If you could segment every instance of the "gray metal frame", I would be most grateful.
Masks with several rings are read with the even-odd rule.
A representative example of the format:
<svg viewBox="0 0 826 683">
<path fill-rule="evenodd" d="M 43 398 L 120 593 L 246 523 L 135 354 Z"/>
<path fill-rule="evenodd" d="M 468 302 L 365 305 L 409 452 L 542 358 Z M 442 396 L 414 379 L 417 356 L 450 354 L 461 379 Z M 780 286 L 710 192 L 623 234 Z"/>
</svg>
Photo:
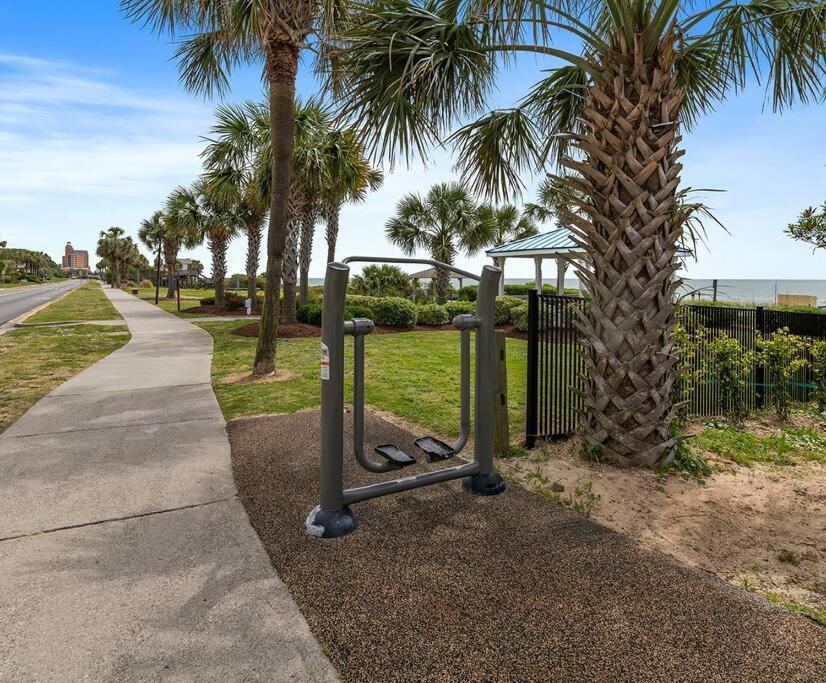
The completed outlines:
<svg viewBox="0 0 826 683">
<path fill-rule="evenodd" d="M 496 361 L 494 340 L 495 302 L 501 270 L 488 264 L 483 268 L 479 282 L 475 315 L 459 315 L 452 322 L 460 331 L 461 365 L 461 385 L 460 434 L 453 447 L 457 453 L 466 445 L 470 431 L 470 329 L 476 329 L 474 444 L 474 461 L 461 465 L 345 490 L 343 482 L 344 351 L 344 335 L 354 335 L 354 451 L 359 464 L 370 472 L 387 472 L 398 468 L 393 462 L 376 462 L 366 456 L 363 446 L 364 375 L 364 337 L 373 330 L 373 322 L 365 319 L 344 320 L 345 297 L 349 273 L 348 262 L 414 263 L 449 268 L 476 279 L 475 275 L 430 259 L 363 257 L 359 256 L 328 264 L 324 286 L 322 316 L 322 359 L 320 503 L 308 516 L 305 526 L 309 534 L 326 538 L 343 536 L 356 528 L 356 519 L 349 506 L 353 503 L 433 484 L 462 478 L 464 490 L 483 495 L 493 495 L 503 492 L 505 484 L 493 465 L 494 394 Z"/>
</svg>

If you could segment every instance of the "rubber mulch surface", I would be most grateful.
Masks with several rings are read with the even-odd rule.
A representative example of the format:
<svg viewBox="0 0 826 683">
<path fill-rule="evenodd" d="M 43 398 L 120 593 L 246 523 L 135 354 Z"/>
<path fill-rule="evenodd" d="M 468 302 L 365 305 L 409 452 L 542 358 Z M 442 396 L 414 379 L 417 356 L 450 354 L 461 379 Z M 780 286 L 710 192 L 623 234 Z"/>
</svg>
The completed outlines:
<svg viewBox="0 0 826 683">
<path fill-rule="evenodd" d="M 318 501 L 319 412 L 307 411 L 294 414 L 241 420 L 228 424 L 235 477 L 251 520 L 280 575 L 345 681 L 823 681 L 826 670 L 826 629 L 803 616 L 792 614 L 663 555 L 643 550 L 631 540 L 512 485 L 499 497 L 478 497 L 463 493 L 456 481 L 356 504 L 358 530 L 343 539 L 321 540 L 305 534 L 304 519 Z M 365 419 L 367 445 L 390 441 L 413 455 L 412 435 L 369 413 Z M 355 462 L 345 434 L 345 481 L 350 485 L 373 482 L 385 476 L 363 472 Z M 408 475 L 429 467 L 417 465 L 404 471 Z"/>
</svg>

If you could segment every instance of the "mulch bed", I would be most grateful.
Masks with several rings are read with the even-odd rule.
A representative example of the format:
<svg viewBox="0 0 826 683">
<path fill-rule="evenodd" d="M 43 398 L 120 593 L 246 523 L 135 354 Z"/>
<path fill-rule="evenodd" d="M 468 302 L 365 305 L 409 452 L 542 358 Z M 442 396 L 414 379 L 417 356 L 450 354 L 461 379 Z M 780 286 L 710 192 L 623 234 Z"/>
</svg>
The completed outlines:
<svg viewBox="0 0 826 683">
<path fill-rule="evenodd" d="M 304 519 L 318 501 L 319 417 L 317 410 L 294 414 L 237 420 L 228 424 L 234 474 L 240 498 L 278 573 L 345 681 L 816 681 L 826 665 L 826 629 L 801 615 L 794 615 L 663 555 L 641 549 L 631 540 L 515 486 L 492 498 L 463 494 L 457 481 L 355 504 L 359 528 L 343 539 L 321 540 L 305 534 Z M 410 433 L 369 413 L 365 416 L 366 443 L 393 442 L 410 454 L 416 453 Z M 370 475 L 354 464 L 348 414 L 344 442 L 344 472 L 347 485 L 374 482 L 394 475 Z M 432 468 L 425 464 L 406 469 L 405 475 Z"/>
</svg>

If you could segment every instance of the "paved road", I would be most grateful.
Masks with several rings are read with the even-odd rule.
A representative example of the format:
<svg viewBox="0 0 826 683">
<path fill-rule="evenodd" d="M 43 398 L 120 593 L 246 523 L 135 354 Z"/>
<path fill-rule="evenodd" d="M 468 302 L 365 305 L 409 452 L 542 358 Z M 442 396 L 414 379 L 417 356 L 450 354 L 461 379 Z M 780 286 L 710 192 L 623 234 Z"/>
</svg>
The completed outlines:
<svg viewBox="0 0 826 683">
<path fill-rule="evenodd" d="M 123 292 L 106 288 L 106 292 L 132 332 L 131 342 L 74 377 L 40 401 L 0 438 L 0 681 L 46 680 L 63 681 L 251 680 L 332 683 L 337 675 L 271 564 L 236 495 L 224 420 L 210 383 L 212 340 L 204 331 Z"/>
<path fill-rule="evenodd" d="M 66 281 L 5 289 L 0 289 L 0 325 L 25 313 L 67 292 L 80 286 L 86 281 L 82 280 L 68 280 Z"/>
</svg>

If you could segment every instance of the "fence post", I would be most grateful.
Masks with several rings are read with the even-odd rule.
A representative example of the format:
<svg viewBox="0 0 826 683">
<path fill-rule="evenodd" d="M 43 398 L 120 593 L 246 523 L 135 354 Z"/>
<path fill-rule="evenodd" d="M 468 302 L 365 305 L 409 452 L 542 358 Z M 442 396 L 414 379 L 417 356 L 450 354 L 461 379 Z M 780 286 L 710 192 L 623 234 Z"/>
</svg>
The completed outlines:
<svg viewBox="0 0 826 683">
<path fill-rule="evenodd" d="M 527 370 L 526 423 L 526 447 L 531 448 L 535 447 L 538 428 L 538 326 L 538 292 L 534 289 L 528 291 L 528 329 Z"/>
<path fill-rule="evenodd" d="M 757 365 L 755 369 L 755 381 L 756 385 L 755 398 L 755 408 L 765 408 L 765 369 L 758 356 Z M 765 321 L 764 308 L 759 305 L 756 309 L 755 323 L 756 329 L 756 334 L 763 335 L 765 331 Z"/>
</svg>

